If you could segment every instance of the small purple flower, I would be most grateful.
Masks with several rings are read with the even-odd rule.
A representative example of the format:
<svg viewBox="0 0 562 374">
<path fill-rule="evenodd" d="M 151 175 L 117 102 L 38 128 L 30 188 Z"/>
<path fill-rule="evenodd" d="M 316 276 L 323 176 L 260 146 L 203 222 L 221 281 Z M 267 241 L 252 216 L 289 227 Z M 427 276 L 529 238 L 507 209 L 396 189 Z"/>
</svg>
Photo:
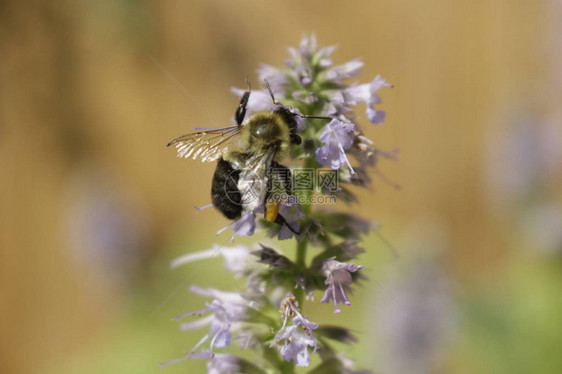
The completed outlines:
<svg viewBox="0 0 562 374">
<path fill-rule="evenodd" d="M 312 71 L 310 67 L 307 63 L 303 61 L 303 63 L 299 66 L 295 66 L 294 71 L 296 79 L 301 85 L 301 86 L 305 88 L 309 87 L 312 82 Z"/>
<path fill-rule="evenodd" d="M 313 92 L 308 92 L 305 90 L 301 90 L 293 92 L 292 96 L 294 100 L 302 102 L 309 104 L 311 104 L 317 101 L 318 101 L 318 99 L 317 95 Z"/>
<path fill-rule="evenodd" d="M 300 232 L 300 227 L 298 221 L 305 218 L 301 208 L 297 201 L 291 201 L 280 203 L 280 208 L 279 213 L 284 217 L 285 221 L 285 225 L 283 225 L 279 231 L 278 240 L 286 240 L 291 238 L 295 236 L 295 232 Z M 291 195 L 292 198 L 293 196 L 296 200 L 296 196 Z"/>
<path fill-rule="evenodd" d="M 213 313 L 211 318 L 207 319 L 210 323 L 210 329 L 209 334 L 205 335 L 193 349 L 195 351 L 203 343 L 210 338 L 211 340 L 209 349 L 212 355 L 214 347 L 220 348 L 224 348 L 229 346 L 231 342 L 232 336 L 230 329 L 232 318 L 230 313 L 218 300 L 214 300 L 209 304 L 207 304 L 207 308 L 188 313 L 173 319 L 178 321 L 184 317 L 192 315 L 201 315 L 207 313 Z M 201 324 L 201 321 L 184 323 L 181 324 L 180 329 L 184 331 L 191 330 L 199 328 Z"/>
<path fill-rule="evenodd" d="M 190 291 L 198 295 L 215 298 L 211 303 L 206 303 L 207 307 L 196 311 L 186 313 L 172 319 L 178 321 L 186 317 L 196 315 L 202 315 L 208 313 L 213 313 L 200 320 L 193 322 L 182 323 L 180 327 L 183 330 L 191 330 L 200 328 L 207 325 L 210 325 L 209 333 L 204 336 L 194 347 L 188 357 L 200 347 L 204 343 L 210 339 L 209 353 L 212 358 L 214 348 L 224 348 L 230 345 L 232 338 L 231 328 L 232 324 L 244 320 L 246 316 L 246 310 L 248 306 L 248 301 L 239 294 L 232 292 L 226 292 L 210 288 L 205 289 L 195 286 L 191 286 Z"/>
<path fill-rule="evenodd" d="M 285 341 L 283 346 L 279 348 L 280 352 L 285 360 L 289 362 L 294 361 L 297 366 L 309 366 L 310 358 L 308 347 L 313 347 L 313 354 L 318 347 L 314 336 L 310 330 L 316 328 L 318 325 L 307 320 L 306 318 L 302 319 L 296 316 L 293 320 L 293 325 L 286 328 L 281 335 L 277 336 L 276 340 L 281 341 Z"/>
<path fill-rule="evenodd" d="M 188 359 L 207 359 L 207 374 L 216 374 L 237 373 L 241 371 L 242 362 L 239 358 L 230 354 L 221 353 L 217 354 L 211 352 L 207 350 L 203 350 L 203 351 L 186 356 L 174 359 L 168 361 L 160 364 L 161 368 L 177 362 L 184 361 Z"/>
<path fill-rule="evenodd" d="M 297 366 L 309 366 L 310 358 L 308 348 L 312 346 L 313 353 L 319 348 L 312 330 L 318 328 L 318 324 L 310 321 L 301 315 L 297 307 L 297 303 L 293 295 L 289 293 L 282 302 L 281 307 L 281 312 L 284 319 L 281 329 L 276 333 L 272 346 L 276 345 L 285 360 L 289 362 L 294 361 Z M 292 325 L 287 327 L 287 320 L 292 317 Z"/>
<path fill-rule="evenodd" d="M 330 57 L 335 50 L 337 46 L 329 46 L 321 49 L 317 52 L 313 59 L 312 63 L 317 65 L 322 68 L 324 68 L 328 67 L 332 65 L 332 61 Z"/>
<path fill-rule="evenodd" d="M 359 371 L 354 370 L 354 366 L 355 364 L 353 360 L 344 356 L 343 354 L 339 353 L 336 356 L 341 365 L 341 374 L 372 374 L 372 372 L 363 370 Z"/>
<path fill-rule="evenodd" d="M 337 89 L 332 90 L 327 90 L 322 93 L 327 97 L 327 101 L 324 105 L 322 112 L 323 115 L 336 117 L 340 116 L 344 116 L 352 112 L 351 105 L 348 101 L 347 95 L 345 90 Z"/>
<path fill-rule="evenodd" d="M 353 264 L 348 264 L 337 261 L 332 258 L 325 260 L 322 267 L 322 272 L 326 277 L 325 283 L 328 287 L 325 292 L 323 298 L 321 299 L 321 303 L 329 303 L 332 298 L 335 306 L 335 313 L 337 314 L 342 311 L 338 308 L 338 304 L 342 304 L 351 305 L 351 304 L 346 294 L 346 290 L 352 281 L 351 273 L 363 268 L 363 265 L 356 266 Z"/>
<path fill-rule="evenodd" d="M 386 114 L 386 112 L 382 111 L 376 111 L 373 105 L 381 103 L 381 99 L 376 93 L 382 88 L 391 85 L 384 80 L 380 75 L 377 75 L 374 80 L 370 84 L 370 90 L 371 94 L 367 100 L 367 116 L 370 122 L 377 124 L 383 124 Z"/>
<path fill-rule="evenodd" d="M 320 74 L 319 77 L 320 80 L 326 80 L 335 83 L 341 84 L 343 80 L 358 76 L 361 72 L 363 64 L 359 59 L 354 59 L 343 64 L 327 69 Z"/>
<path fill-rule="evenodd" d="M 287 83 L 287 77 L 283 69 L 271 66 L 263 63 L 257 71 L 260 82 L 268 81 L 273 92 L 276 97 L 278 96 L 282 97 L 284 95 L 285 87 Z M 266 89 L 264 92 L 270 97 Z"/>
<path fill-rule="evenodd" d="M 211 298 L 219 300 L 221 304 L 225 306 L 234 315 L 239 317 L 240 319 L 243 318 L 243 313 L 247 306 L 248 302 L 240 293 L 223 291 L 217 289 L 211 288 L 204 288 L 194 285 L 190 286 L 190 292 L 200 296 Z"/>
<path fill-rule="evenodd" d="M 232 238 L 233 242 L 235 235 L 244 236 L 250 236 L 254 233 L 256 225 L 256 214 L 252 212 L 245 212 L 239 220 L 235 221 L 232 229 L 233 231 Z"/>
<path fill-rule="evenodd" d="M 297 68 L 312 60 L 313 56 L 317 49 L 317 41 L 315 35 L 304 35 L 301 40 L 300 44 L 298 48 L 289 47 L 288 50 L 291 59 L 286 59 L 284 62 L 288 67 L 293 68 Z"/>
<path fill-rule="evenodd" d="M 299 229 L 298 223 L 294 224 L 295 223 L 287 223 L 283 225 L 279 231 L 278 237 L 278 240 L 287 240 L 292 238 Z"/>
<path fill-rule="evenodd" d="M 373 108 L 375 104 L 379 104 L 381 100 L 377 93 L 382 87 L 390 87 L 391 85 L 378 74 L 372 82 L 364 84 L 351 86 L 345 89 L 344 92 L 345 100 L 348 105 L 355 105 L 363 103 L 367 103 L 367 107 L 366 111 L 369 121 L 375 124 L 382 124 L 385 118 L 385 111 L 377 111 Z"/>
<path fill-rule="evenodd" d="M 336 48 L 335 46 L 330 46 L 318 49 L 317 41 L 315 35 L 304 35 L 301 40 L 299 47 L 295 48 L 289 47 L 288 50 L 290 57 L 290 59 L 285 60 L 285 65 L 292 68 L 305 64 L 309 66 L 317 66 L 322 68 L 326 68 L 332 65 L 332 60 L 329 58 Z"/>
<path fill-rule="evenodd" d="M 201 354 L 195 354 L 190 358 L 208 358 L 207 365 L 207 374 L 221 374 L 236 373 L 240 372 L 241 368 L 240 359 L 233 355 L 224 353 L 215 354 L 211 357 L 206 357 L 205 352 Z"/>
<path fill-rule="evenodd" d="M 170 263 L 170 267 L 173 268 L 186 264 L 197 261 L 209 259 L 219 254 L 224 258 L 224 265 L 227 270 L 235 274 L 237 278 L 247 274 L 251 269 L 251 265 L 248 260 L 248 256 L 250 252 L 248 248 L 242 245 L 231 247 L 223 247 L 216 244 L 211 248 L 206 250 L 188 253 L 175 259 Z"/>
<path fill-rule="evenodd" d="M 254 233 L 256 226 L 256 212 L 244 212 L 242 217 L 235 221 L 229 224 L 217 231 L 216 235 L 219 235 L 227 229 L 231 227 L 232 229 L 231 242 L 234 242 L 235 235 L 244 236 L 250 236 Z"/>
<path fill-rule="evenodd" d="M 334 119 L 326 125 L 319 139 L 319 140 L 325 144 L 316 150 L 316 160 L 322 165 L 330 166 L 333 169 L 338 169 L 345 164 L 352 170 L 353 170 L 345 151 L 351 148 L 354 137 L 355 125 L 351 123 L 342 121 L 337 119 Z"/>
</svg>

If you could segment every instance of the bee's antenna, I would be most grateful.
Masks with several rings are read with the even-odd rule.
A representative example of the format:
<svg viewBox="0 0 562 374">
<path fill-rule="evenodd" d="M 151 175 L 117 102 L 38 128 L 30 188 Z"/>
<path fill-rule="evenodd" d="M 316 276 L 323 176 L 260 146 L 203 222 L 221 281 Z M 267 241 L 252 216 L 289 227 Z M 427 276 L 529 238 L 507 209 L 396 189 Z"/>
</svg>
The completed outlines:
<svg viewBox="0 0 562 374">
<path fill-rule="evenodd" d="M 317 116 L 311 115 L 301 114 L 294 112 L 296 113 L 291 113 L 302 118 L 307 119 L 314 119 L 337 120 L 341 122 L 347 123 L 349 122 L 336 117 L 326 116 Z"/>
<path fill-rule="evenodd" d="M 293 228 L 285 219 L 282 215 L 278 214 L 275 220 L 276 223 L 282 226 L 286 226 L 291 232 L 297 236 L 299 236 L 301 233 Z"/>
<path fill-rule="evenodd" d="M 279 105 L 281 103 L 276 99 L 275 98 L 273 92 L 267 79 L 264 79 L 264 81 L 269 92 L 273 102 L 275 105 Z"/>
<path fill-rule="evenodd" d="M 340 118 L 329 116 L 322 116 L 308 115 L 299 113 L 293 108 L 289 107 L 285 107 L 279 100 L 275 99 L 273 92 L 267 79 L 264 79 L 264 81 L 274 104 L 283 106 L 287 112 L 288 112 L 292 115 L 297 116 L 304 119 L 318 119 L 331 120 L 335 119 L 342 122 L 347 123 L 349 122 Z"/>
<path fill-rule="evenodd" d="M 246 75 L 245 79 L 248 87 L 248 91 L 251 91 L 251 84 L 250 80 L 249 75 Z"/>
</svg>

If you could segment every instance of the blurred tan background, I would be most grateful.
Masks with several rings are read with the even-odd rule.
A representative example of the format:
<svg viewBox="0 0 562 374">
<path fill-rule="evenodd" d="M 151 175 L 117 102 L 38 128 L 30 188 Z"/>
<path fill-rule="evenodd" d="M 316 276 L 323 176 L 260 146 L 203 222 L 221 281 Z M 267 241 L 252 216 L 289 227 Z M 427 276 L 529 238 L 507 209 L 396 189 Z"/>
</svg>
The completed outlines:
<svg viewBox="0 0 562 374">
<path fill-rule="evenodd" d="M 238 100 L 230 92 L 231 86 L 243 86 L 247 73 L 255 80 L 258 63 L 282 64 L 288 46 L 297 45 L 302 33 L 315 32 L 321 45 L 339 45 L 333 59 L 337 64 L 359 56 L 364 62 L 363 82 L 380 73 L 396 87 L 380 92 L 388 120 L 380 128 L 363 123 L 368 135 L 383 149 L 399 148 L 401 160 L 384 162 L 379 168 L 403 188 L 398 192 L 374 175 L 374 191 L 361 192 L 362 204 L 353 209 L 382 223 L 381 232 L 402 255 L 396 262 L 376 235 L 367 239 L 364 263 L 393 292 L 392 282 L 409 279 L 407 268 L 419 258 L 430 261 L 446 279 L 432 277 L 428 292 L 448 283 L 438 297 L 448 299 L 446 311 L 427 310 L 424 319 L 451 321 L 447 327 L 424 330 L 430 341 L 409 347 L 431 361 L 424 372 L 473 373 L 561 372 L 562 362 L 556 349 L 562 347 L 561 306 L 561 119 L 559 104 L 562 78 L 561 5 L 553 1 L 292 1 L 116 1 L 3 2 L 0 6 L 0 205 L 0 373 L 164 373 L 156 364 L 191 348 L 202 332 L 181 333 L 168 318 L 200 307 L 204 300 L 187 295 L 185 284 L 170 301 L 160 304 L 193 268 L 169 271 L 167 261 L 182 253 L 209 248 L 226 220 L 210 209 L 195 217 L 193 207 L 208 204 L 212 166 L 177 159 L 165 143 L 193 127 L 218 125 L 149 58 L 156 57 L 221 124 L 229 124 Z M 345 321 L 354 320 L 363 343 L 346 351 L 363 367 L 382 372 L 406 372 L 385 361 L 400 360 L 401 344 L 387 356 L 377 349 L 396 337 L 380 333 L 391 323 L 376 314 L 387 307 L 394 316 L 402 312 L 374 282 L 364 282 L 353 308 L 344 311 Z M 193 283 L 231 287 L 230 275 L 218 279 L 212 275 L 223 265 L 217 260 L 193 279 Z M 168 373 L 203 372 L 203 362 L 188 362 L 163 369 Z M 328 322 L 340 322 L 326 306 L 313 309 Z M 408 298 L 408 282 L 394 292 Z M 421 318 L 406 323 L 431 326 Z M 430 354 L 422 350 L 427 344 L 436 346 Z M 421 297 L 412 309 L 429 298 Z"/>
</svg>

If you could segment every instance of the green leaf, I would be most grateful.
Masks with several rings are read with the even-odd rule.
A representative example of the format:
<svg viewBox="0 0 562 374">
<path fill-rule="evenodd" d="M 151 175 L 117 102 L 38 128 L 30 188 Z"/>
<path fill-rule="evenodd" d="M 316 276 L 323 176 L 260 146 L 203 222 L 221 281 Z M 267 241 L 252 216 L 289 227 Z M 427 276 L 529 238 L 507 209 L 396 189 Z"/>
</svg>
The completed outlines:
<svg viewBox="0 0 562 374">
<path fill-rule="evenodd" d="M 356 336 L 352 334 L 350 330 L 344 327 L 336 326 L 330 326 L 322 325 L 315 330 L 316 335 L 321 336 L 344 343 L 348 344 L 357 342 L 358 340 Z"/>
</svg>

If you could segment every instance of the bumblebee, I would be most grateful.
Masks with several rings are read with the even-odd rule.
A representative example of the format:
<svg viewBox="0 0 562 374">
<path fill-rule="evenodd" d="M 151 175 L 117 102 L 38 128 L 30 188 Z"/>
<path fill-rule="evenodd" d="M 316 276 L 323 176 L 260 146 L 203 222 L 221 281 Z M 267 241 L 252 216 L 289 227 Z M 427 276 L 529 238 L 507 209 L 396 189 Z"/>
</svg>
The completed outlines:
<svg viewBox="0 0 562 374">
<path fill-rule="evenodd" d="M 280 201 L 272 200 L 273 192 L 282 192 L 292 196 L 291 170 L 279 163 L 289 154 L 290 145 L 299 145 L 303 141 L 297 133 L 297 122 L 295 117 L 331 119 L 330 117 L 320 117 L 300 114 L 293 109 L 282 105 L 274 96 L 268 82 L 265 81 L 273 102 L 276 107 L 273 111 L 255 113 L 245 120 L 248 103 L 252 89 L 248 80 L 248 87 L 242 96 L 235 114 L 235 126 L 216 129 L 211 129 L 183 135 L 169 142 L 167 146 L 175 146 L 178 157 L 196 159 L 206 162 L 218 161 L 212 180 L 211 196 L 213 205 L 228 219 L 237 220 L 246 212 L 255 212 L 263 206 L 266 221 L 286 225 L 285 219 L 279 213 Z M 288 225 L 289 229 L 294 230 Z"/>
</svg>

